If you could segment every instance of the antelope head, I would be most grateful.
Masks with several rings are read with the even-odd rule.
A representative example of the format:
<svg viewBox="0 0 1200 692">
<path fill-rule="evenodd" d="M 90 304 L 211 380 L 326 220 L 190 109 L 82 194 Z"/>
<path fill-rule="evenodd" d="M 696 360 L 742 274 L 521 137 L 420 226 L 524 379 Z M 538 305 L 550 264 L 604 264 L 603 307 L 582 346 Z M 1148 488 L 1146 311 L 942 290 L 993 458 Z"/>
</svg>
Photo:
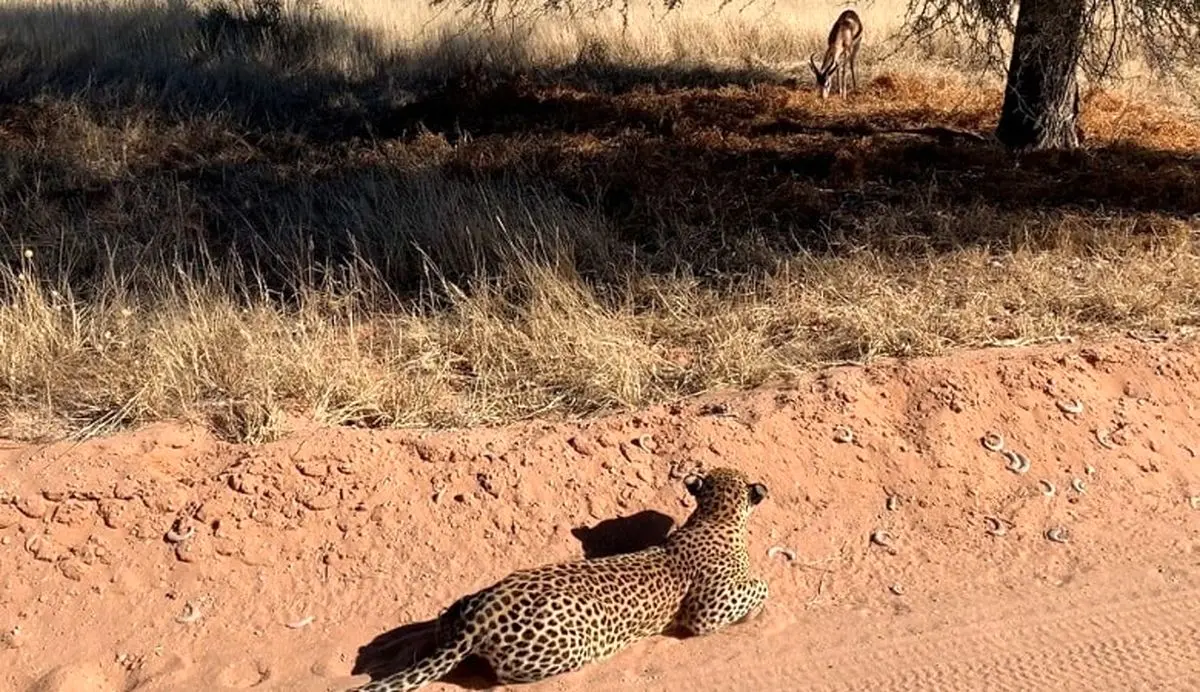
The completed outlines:
<svg viewBox="0 0 1200 692">
<path fill-rule="evenodd" d="M 832 60 L 826 60 L 826 63 L 819 68 L 815 60 L 815 52 L 810 57 L 810 66 L 814 74 L 818 88 L 820 89 L 820 97 L 825 100 L 828 96 L 833 82 L 829 78 L 831 74 L 836 67 L 836 61 Z"/>
</svg>

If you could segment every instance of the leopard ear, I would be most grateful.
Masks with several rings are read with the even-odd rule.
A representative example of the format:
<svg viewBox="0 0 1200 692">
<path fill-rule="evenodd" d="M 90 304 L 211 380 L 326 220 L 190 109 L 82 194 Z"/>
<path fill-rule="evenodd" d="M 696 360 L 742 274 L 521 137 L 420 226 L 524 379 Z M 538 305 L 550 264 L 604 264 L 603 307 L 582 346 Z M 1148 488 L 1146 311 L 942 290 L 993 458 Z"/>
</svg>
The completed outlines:
<svg viewBox="0 0 1200 692">
<path fill-rule="evenodd" d="M 763 483 L 754 483 L 749 486 L 748 491 L 749 502 L 751 506 L 755 506 L 763 501 L 768 495 L 768 489 Z"/>
<path fill-rule="evenodd" d="M 698 496 L 704 484 L 704 479 L 699 475 L 694 473 L 690 473 L 683 480 L 685 486 L 689 493 L 694 496 Z"/>
</svg>

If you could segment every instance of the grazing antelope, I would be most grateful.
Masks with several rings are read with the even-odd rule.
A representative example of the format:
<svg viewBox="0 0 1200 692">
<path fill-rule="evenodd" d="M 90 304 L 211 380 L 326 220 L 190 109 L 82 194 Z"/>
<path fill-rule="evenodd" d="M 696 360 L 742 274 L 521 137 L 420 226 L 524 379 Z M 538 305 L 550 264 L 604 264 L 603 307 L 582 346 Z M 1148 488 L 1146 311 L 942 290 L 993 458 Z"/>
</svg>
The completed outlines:
<svg viewBox="0 0 1200 692">
<path fill-rule="evenodd" d="M 858 89 L 855 68 L 855 60 L 861 41 L 863 26 L 859 17 L 854 10 L 844 10 L 833 24 L 828 39 L 828 46 L 822 63 L 819 69 L 815 61 L 815 53 L 810 58 L 810 65 L 815 75 L 822 99 L 828 98 L 832 84 L 831 77 L 836 74 L 838 78 L 839 94 L 844 97 L 846 93 L 845 73 L 848 66 L 852 78 L 853 88 Z"/>
</svg>

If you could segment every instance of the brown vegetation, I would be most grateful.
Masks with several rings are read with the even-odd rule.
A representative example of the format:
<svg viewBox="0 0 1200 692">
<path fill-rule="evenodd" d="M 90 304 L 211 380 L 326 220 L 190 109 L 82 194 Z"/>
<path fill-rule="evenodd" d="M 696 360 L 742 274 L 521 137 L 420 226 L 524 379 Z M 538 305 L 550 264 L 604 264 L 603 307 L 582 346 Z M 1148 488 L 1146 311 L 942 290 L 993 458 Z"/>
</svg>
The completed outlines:
<svg viewBox="0 0 1200 692">
<path fill-rule="evenodd" d="M 475 60 L 459 38 L 417 50 L 318 12 L 271 17 L 186 9 L 45 10 L 34 5 L 1 9 L 0 228 L 6 247 L 0 278 L 0 436 L 91 434 L 129 423 L 172 417 L 202 417 L 230 438 L 267 439 L 286 427 L 289 416 L 363 425 L 458 425 L 552 413 L 581 414 L 653 403 L 718 387 L 751 386 L 827 361 L 941 352 L 949 348 L 1130 329 L 1168 329 L 1196 323 L 1200 292 L 1195 220 L 1200 212 L 1200 120 L 1108 87 L 1091 89 L 1084 103 L 1085 151 L 1012 157 L 990 141 L 1001 96 L 996 85 L 913 61 L 863 65 L 859 94 L 821 102 L 803 74 L 798 82 L 780 68 L 719 66 L 714 60 L 647 64 L 596 41 L 569 62 Z"/>
</svg>

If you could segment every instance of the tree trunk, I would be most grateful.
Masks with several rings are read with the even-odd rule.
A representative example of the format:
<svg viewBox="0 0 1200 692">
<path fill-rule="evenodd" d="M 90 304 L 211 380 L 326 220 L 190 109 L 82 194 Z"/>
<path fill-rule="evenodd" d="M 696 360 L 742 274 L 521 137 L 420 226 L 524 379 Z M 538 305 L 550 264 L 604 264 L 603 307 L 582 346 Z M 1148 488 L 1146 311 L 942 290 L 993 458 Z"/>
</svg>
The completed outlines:
<svg viewBox="0 0 1200 692">
<path fill-rule="evenodd" d="M 1077 73 L 1082 48 L 1085 14 L 1083 0 L 1020 0 L 1014 42 L 997 137 L 1008 148 L 1021 150 L 1063 148 L 1078 148 L 1081 138 L 1077 123 L 1079 104 Z"/>
</svg>

